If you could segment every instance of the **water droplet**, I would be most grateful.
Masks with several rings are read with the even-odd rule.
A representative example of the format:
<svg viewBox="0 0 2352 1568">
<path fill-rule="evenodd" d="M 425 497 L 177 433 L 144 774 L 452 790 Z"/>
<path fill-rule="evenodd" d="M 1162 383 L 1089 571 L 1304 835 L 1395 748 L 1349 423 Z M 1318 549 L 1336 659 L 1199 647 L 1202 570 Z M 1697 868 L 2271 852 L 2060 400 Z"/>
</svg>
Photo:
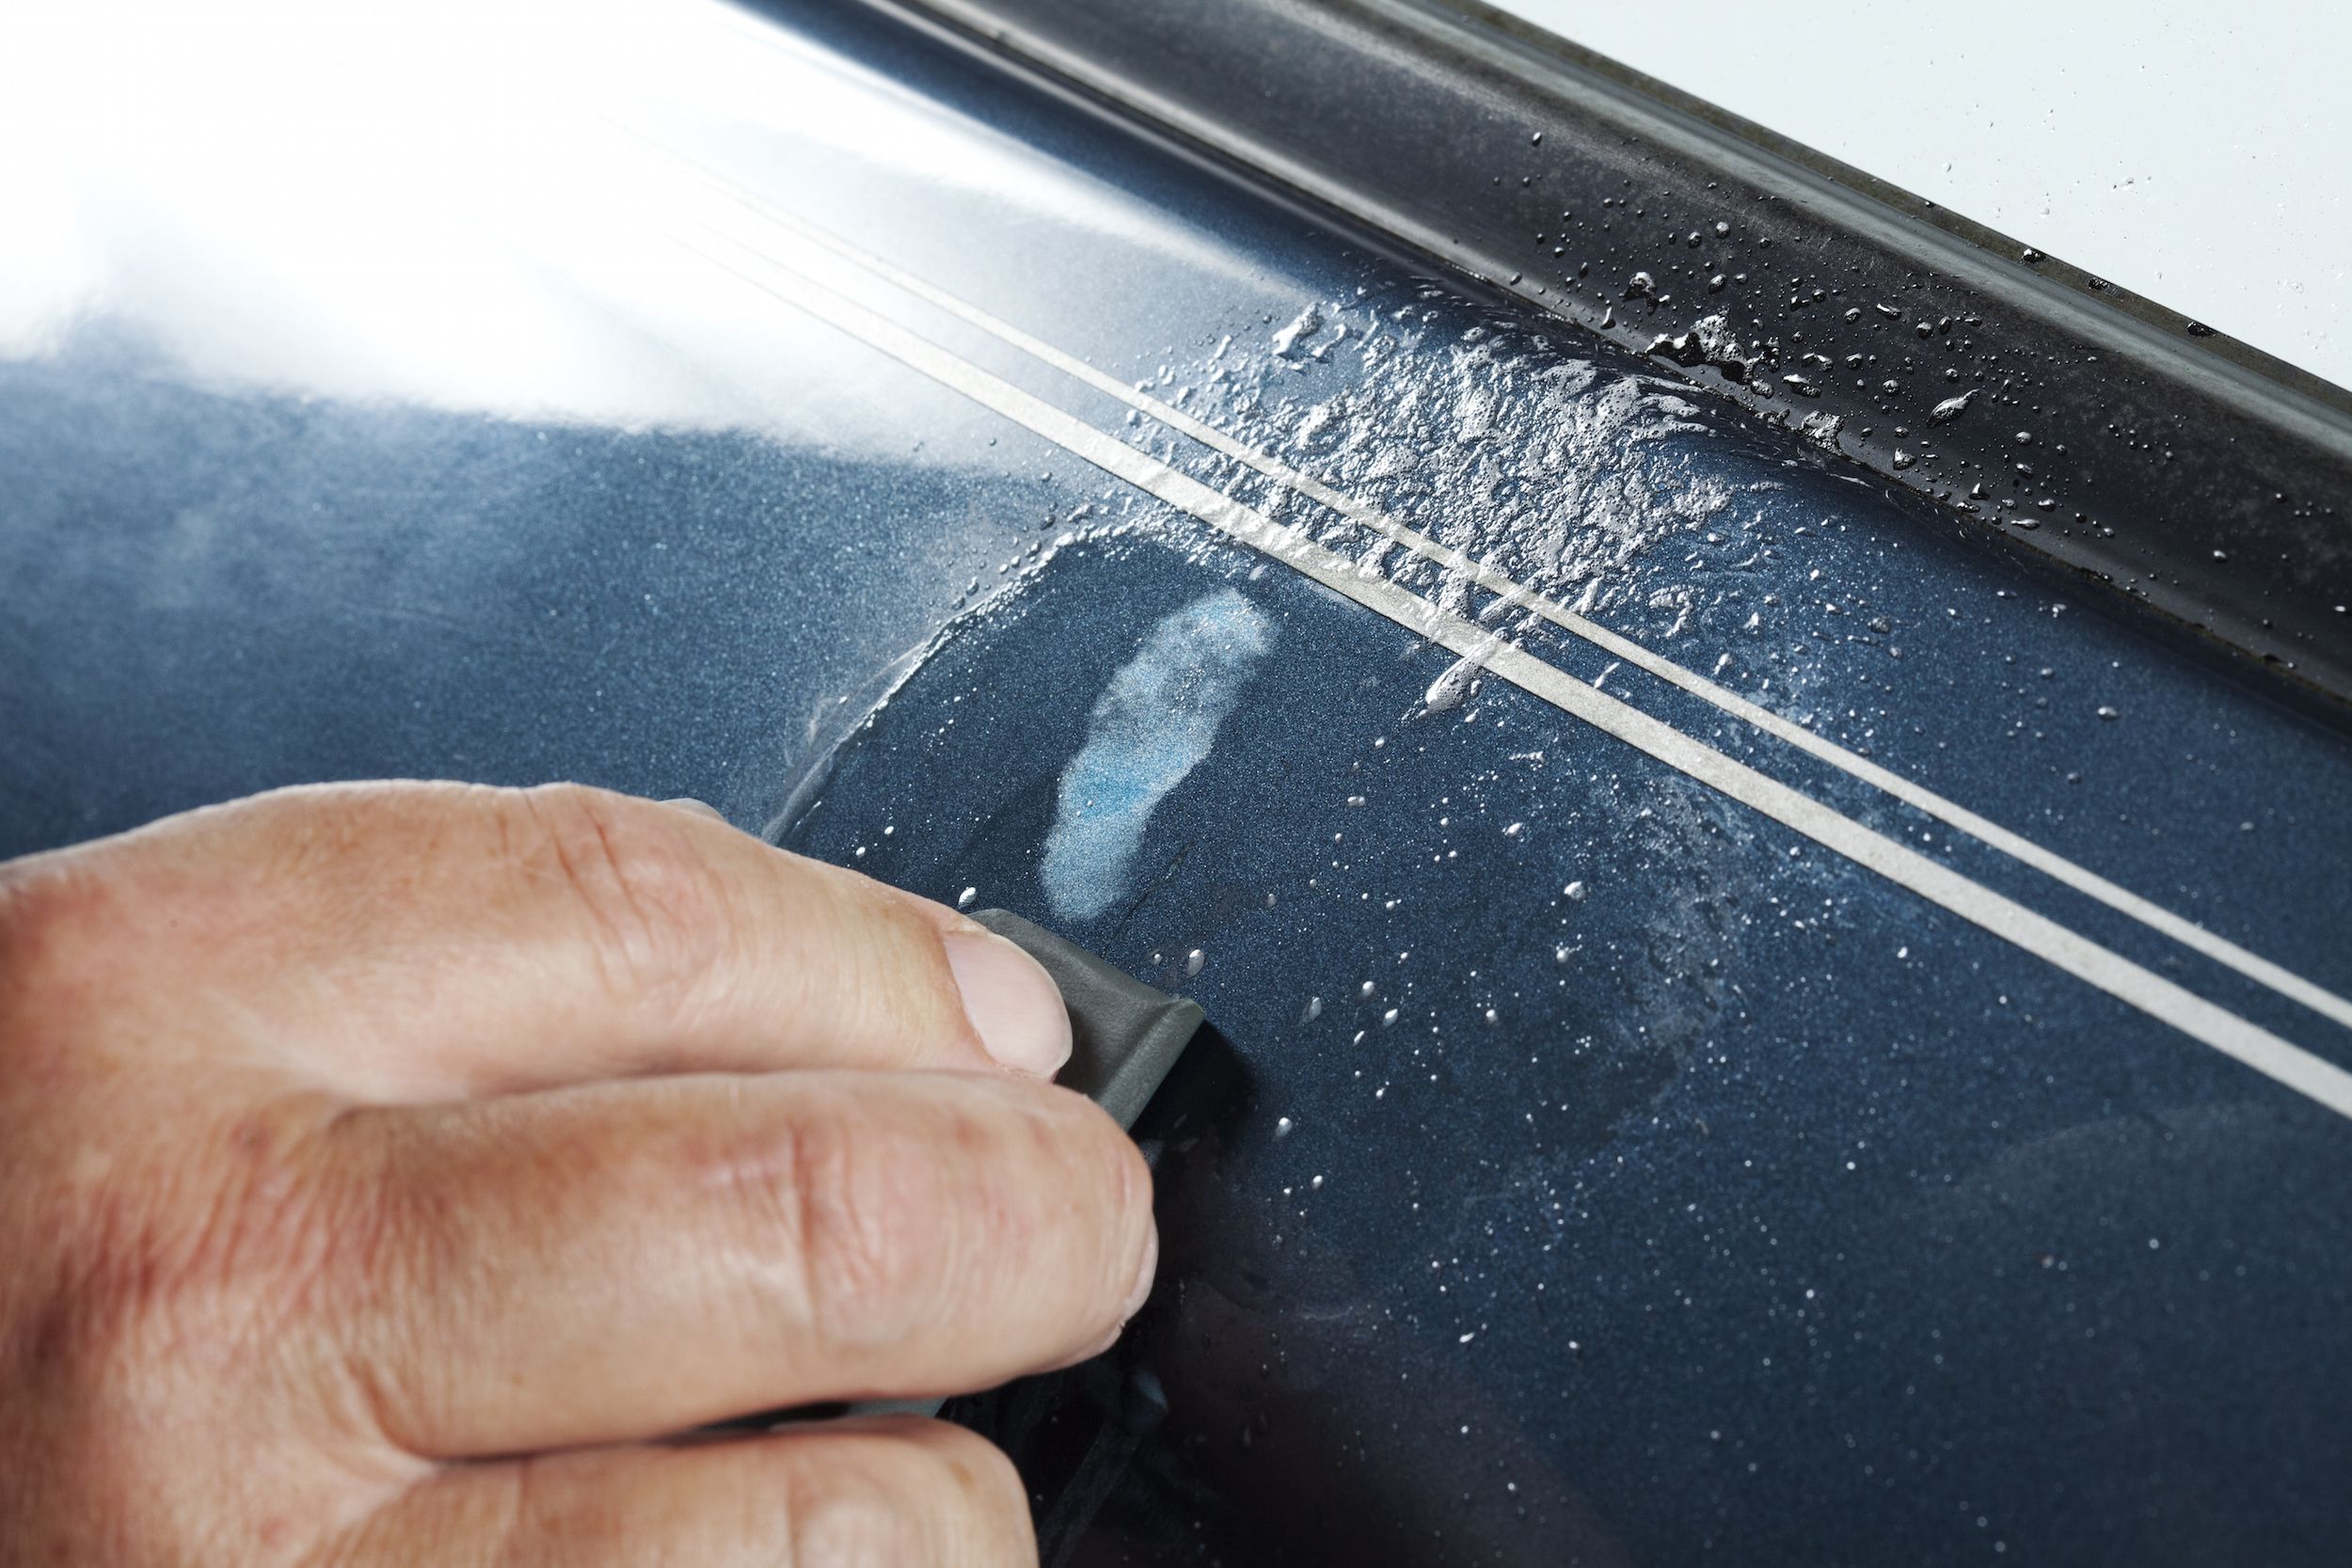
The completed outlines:
<svg viewBox="0 0 2352 1568">
<path fill-rule="evenodd" d="M 1481 667 L 1468 657 L 1458 659 L 1432 683 L 1423 694 L 1423 707 L 1431 714 L 1445 712 L 1456 707 L 1466 699 Z"/>
<path fill-rule="evenodd" d="M 1915 465 L 1915 459 L 1914 455 L 1898 448 L 1893 455 L 1892 466 L 1898 471 L 1906 470 Z"/>
<path fill-rule="evenodd" d="M 1586 895 L 1586 885 L 1581 879 L 1569 881 L 1563 889 L 1564 896 L 1571 900 L 1581 900 Z"/>
<path fill-rule="evenodd" d="M 2097 717 L 2104 721 L 2112 721 L 2120 718 L 2120 711 L 2111 705 L 2101 705 L 2096 709 Z"/>
<path fill-rule="evenodd" d="M 1279 1138 L 1286 1136 L 1295 1130 L 1295 1123 L 1288 1116 L 1279 1117 L 1275 1128 L 1275 1136 Z"/>
<path fill-rule="evenodd" d="M 961 892 L 957 901 L 957 907 L 961 910 L 971 908 L 977 898 L 977 887 L 968 886 Z"/>
<path fill-rule="evenodd" d="M 1966 411 L 1978 389 L 1972 388 L 1967 392 L 1938 403 L 1931 411 L 1928 421 L 1931 424 L 1943 424 L 1957 419 Z"/>
<path fill-rule="evenodd" d="M 1286 325 L 1275 333 L 1273 339 L 1273 351 L 1277 356 L 1291 357 L 1299 340 L 1313 334 L 1322 323 L 1315 307 L 1309 305 Z"/>
<path fill-rule="evenodd" d="M 1205 955 L 1202 949 L 1195 948 L 1188 953 L 1184 967 L 1187 977 L 1199 976 L 1202 969 L 1205 961 Z"/>
<path fill-rule="evenodd" d="M 1311 995 L 1303 1008 L 1299 1021 L 1302 1024 L 1312 1022 L 1319 1018 L 1322 1010 L 1322 1003 L 1319 995 Z"/>
<path fill-rule="evenodd" d="M 1510 838 L 1517 838 L 1523 835 L 1525 829 L 1525 823 L 1518 821 L 1515 821 L 1504 827 L 1503 835 Z"/>
</svg>

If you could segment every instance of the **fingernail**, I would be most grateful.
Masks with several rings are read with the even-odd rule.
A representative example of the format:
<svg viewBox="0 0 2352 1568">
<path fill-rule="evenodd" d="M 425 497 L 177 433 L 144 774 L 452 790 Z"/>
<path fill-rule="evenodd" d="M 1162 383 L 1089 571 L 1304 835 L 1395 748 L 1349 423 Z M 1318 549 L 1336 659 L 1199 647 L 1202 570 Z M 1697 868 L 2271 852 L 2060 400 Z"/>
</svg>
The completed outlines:
<svg viewBox="0 0 2352 1568">
<path fill-rule="evenodd" d="M 1122 1325 L 1141 1309 L 1150 1296 L 1155 1278 L 1160 1248 L 1158 1230 L 1155 1223 L 1147 1242 L 1138 1275 L 1131 1289 L 1121 1312 Z"/>
<path fill-rule="evenodd" d="M 703 816 L 723 824 L 727 821 L 723 815 L 711 805 L 697 799 L 682 797 L 667 800 L 661 803 L 673 808 L 683 810 Z"/>
<path fill-rule="evenodd" d="M 968 1019 L 989 1054 L 1005 1068 L 1049 1079 L 1067 1060 L 1073 1048 L 1070 1020 L 1058 990 L 1044 970 L 1016 944 L 993 934 L 977 929 L 947 933 L 942 942 Z"/>
</svg>

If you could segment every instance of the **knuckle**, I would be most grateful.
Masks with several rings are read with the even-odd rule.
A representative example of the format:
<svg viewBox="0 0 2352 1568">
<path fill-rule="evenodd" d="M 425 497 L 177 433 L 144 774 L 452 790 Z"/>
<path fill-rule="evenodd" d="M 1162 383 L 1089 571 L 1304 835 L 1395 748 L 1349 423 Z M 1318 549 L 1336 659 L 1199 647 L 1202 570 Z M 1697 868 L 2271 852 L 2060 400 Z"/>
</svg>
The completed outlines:
<svg viewBox="0 0 2352 1568">
<path fill-rule="evenodd" d="M 722 964 L 728 932 L 723 884 L 716 870 L 695 848 L 677 813 L 580 785 L 559 784 L 518 793 L 510 800 L 526 819 L 518 851 L 530 870 L 562 887 L 584 918 L 592 947 L 608 987 L 619 997 L 680 1005 Z"/>
<path fill-rule="evenodd" d="M 91 1518 L 136 1519 L 186 1489 L 167 1463 L 178 1440 L 151 1422 L 155 1413 L 207 1402 L 248 1403 L 298 1386 L 316 1338 L 310 1332 L 331 1289 L 356 1296 L 367 1284 L 341 1263 L 357 1227 L 339 1185 L 324 1180 L 308 1150 L 310 1117 L 301 1107 L 269 1107 L 207 1129 L 169 1150 L 85 1148 L 86 1158 L 27 1185 L 42 1214 L 42 1235 L 9 1238 L 10 1276 L 0 1289 L 0 1386 L 40 1427 L 45 1490 Z"/>
<path fill-rule="evenodd" d="M 936 1306 L 946 1247 L 945 1214 L 953 1199 L 937 1178 L 936 1153 L 897 1129 L 828 1117 L 791 1129 L 785 1157 L 765 1164 L 757 1206 L 774 1220 L 793 1261 L 798 1296 L 809 1329 L 822 1344 L 849 1347 L 889 1343 L 900 1338 Z"/>
<path fill-rule="evenodd" d="M 81 1241 L 87 1253 L 81 1289 L 113 1310 L 93 1315 L 168 1330 L 175 1355 L 214 1348 L 235 1357 L 267 1348 L 278 1329 L 321 1308 L 338 1289 L 365 1289 L 368 1253 L 380 1228 L 368 1216 L 373 1204 L 368 1184 L 336 1180 L 316 1156 L 325 1102 L 300 1098 L 248 1108 L 218 1126 L 167 1167 L 109 1183 Z"/>
<path fill-rule="evenodd" d="M 1024 1267 L 1071 1271 L 1072 1288 L 1092 1301 L 1097 1277 L 1104 1312 L 1120 1303 L 1152 1227 L 1152 1178 L 1137 1150 L 1109 1118 L 1082 1098 L 1042 1088 L 1019 1094 L 1013 1114 L 1000 1093 L 942 1093 L 916 1110 L 812 1101 L 783 1126 L 767 1126 L 720 1156 L 721 1184 L 729 1188 L 751 1254 L 774 1260 L 758 1301 L 787 1304 L 787 1332 L 836 1352 L 859 1353 L 895 1345 L 939 1326 L 946 1314 L 1002 1298 L 1004 1288 Z"/>
</svg>

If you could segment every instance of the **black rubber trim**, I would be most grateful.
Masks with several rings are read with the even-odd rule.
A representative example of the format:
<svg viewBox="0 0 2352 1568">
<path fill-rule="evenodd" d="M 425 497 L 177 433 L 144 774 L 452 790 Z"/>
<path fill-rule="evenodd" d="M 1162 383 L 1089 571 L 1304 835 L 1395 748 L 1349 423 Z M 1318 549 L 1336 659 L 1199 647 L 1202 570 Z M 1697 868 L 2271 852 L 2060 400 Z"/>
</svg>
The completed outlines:
<svg viewBox="0 0 2352 1568">
<path fill-rule="evenodd" d="M 2346 712 L 2352 682 L 2352 395 L 2138 297 L 1480 5 L 1399 0 L 866 0 L 1243 174 L 1255 184 L 1574 321 L 1947 507 L 2021 549 L 2105 582 Z"/>
</svg>

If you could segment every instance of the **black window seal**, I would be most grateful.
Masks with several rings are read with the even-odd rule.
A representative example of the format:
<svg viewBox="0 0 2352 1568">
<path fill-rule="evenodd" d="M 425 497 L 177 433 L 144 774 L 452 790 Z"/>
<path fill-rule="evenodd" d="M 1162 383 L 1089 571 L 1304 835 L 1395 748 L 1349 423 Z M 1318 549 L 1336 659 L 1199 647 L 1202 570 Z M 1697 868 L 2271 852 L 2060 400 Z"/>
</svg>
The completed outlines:
<svg viewBox="0 0 2352 1568">
<path fill-rule="evenodd" d="M 1699 387 L 1793 428 L 1961 518 L 1963 531 L 2098 581 L 2214 649 L 2265 688 L 2343 723 L 2352 705 L 2352 393 L 1945 209 L 1483 5 L 1459 0 L 866 0 L 1410 258 L 1433 262 L 1597 332 Z"/>
</svg>

